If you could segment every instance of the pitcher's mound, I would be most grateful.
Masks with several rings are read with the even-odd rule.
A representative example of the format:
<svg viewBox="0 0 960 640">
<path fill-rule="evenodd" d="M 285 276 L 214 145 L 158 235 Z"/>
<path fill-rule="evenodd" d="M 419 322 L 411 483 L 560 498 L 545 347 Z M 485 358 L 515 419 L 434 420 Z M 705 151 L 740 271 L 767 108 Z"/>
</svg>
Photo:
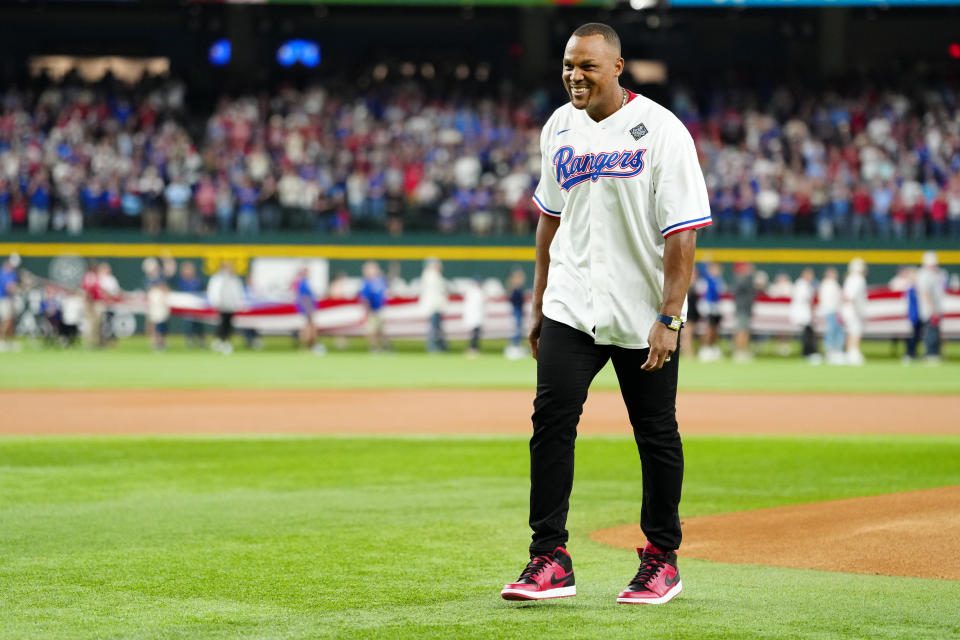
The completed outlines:
<svg viewBox="0 0 960 640">
<path fill-rule="evenodd" d="M 680 556 L 735 564 L 756 564 L 846 572 L 960 580 L 960 486 L 950 487 L 689 518 L 683 522 L 684 535 Z M 639 524 L 594 531 L 590 537 L 596 541 L 620 547 L 631 548 L 645 544 Z"/>
</svg>

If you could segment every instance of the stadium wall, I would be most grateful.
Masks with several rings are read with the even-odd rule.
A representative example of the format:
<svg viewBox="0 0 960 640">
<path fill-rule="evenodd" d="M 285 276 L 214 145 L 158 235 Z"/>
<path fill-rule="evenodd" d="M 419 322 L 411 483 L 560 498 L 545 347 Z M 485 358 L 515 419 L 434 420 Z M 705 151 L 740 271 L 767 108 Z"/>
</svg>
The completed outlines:
<svg viewBox="0 0 960 640">
<path fill-rule="evenodd" d="M 355 234 L 348 236 L 311 236 L 306 244 L 303 234 L 277 234 L 257 237 L 256 243 L 238 243 L 237 235 L 214 235 L 201 238 L 180 239 L 164 238 L 146 242 L 142 234 L 100 232 L 85 234 L 82 240 L 65 240 L 63 235 L 31 236 L 0 243 L 0 255 L 19 253 L 30 271 L 57 280 L 50 271 L 51 260 L 58 256 L 109 259 L 121 286 L 127 290 L 142 286 L 141 259 L 150 256 L 197 260 L 205 273 L 212 273 L 222 259 L 233 259 L 242 270 L 248 260 L 257 257 L 316 257 L 329 259 L 331 275 L 341 270 L 352 276 L 359 275 L 361 264 L 366 260 L 394 263 L 400 277 L 410 279 L 419 276 L 424 258 L 431 256 L 444 260 L 446 277 L 471 277 L 476 275 L 504 279 L 515 266 L 523 267 L 532 276 L 534 252 L 532 236 L 481 237 L 466 235 L 432 234 L 409 234 L 399 238 L 385 234 Z M 953 272 L 960 263 L 960 248 L 948 241 L 919 241 L 908 244 L 879 241 L 845 242 L 843 247 L 807 238 L 758 238 L 751 241 L 706 235 L 699 239 L 698 261 L 711 260 L 727 264 L 742 261 L 752 262 L 772 275 L 782 271 L 795 277 L 804 266 L 814 266 L 819 272 L 829 264 L 842 268 L 854 257 L 862 257 L 870 266 L 869 282 L 876 283 L 887 282 L 901 265 L 918 265 L 925 250 L 936 250 L 942 266 Z"/>
</svg>

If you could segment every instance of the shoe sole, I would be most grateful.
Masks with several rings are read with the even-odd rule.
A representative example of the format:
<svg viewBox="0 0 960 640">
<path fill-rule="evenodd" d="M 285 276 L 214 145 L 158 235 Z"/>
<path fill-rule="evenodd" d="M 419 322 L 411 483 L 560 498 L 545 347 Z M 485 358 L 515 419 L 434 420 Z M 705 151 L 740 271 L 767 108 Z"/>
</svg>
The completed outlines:
<svg viewBox="0 0 960 640">
<path fill-rule="evenodd" d="M 617 603 L 628 604 L 653 604 L 651 605 L 663 604 L 671 600 L 678 595 L 679 595 L 682 590 L 682 582 L 678 582 L 675 586 L 670 589 L 666 594 L 658 598 L 646 598 L 642 599 L 638 598 L 622 597 L 617 598 Z"/>
<path fill-rule="evenodd" d="M 576 596 L 576 586 L 570 587 L 563 587 L 534 592 L 516 589 L 512 589 L 504 588 L 501 592 L 501 597 L 506 600 L 537 600 Z"/>
</svg>

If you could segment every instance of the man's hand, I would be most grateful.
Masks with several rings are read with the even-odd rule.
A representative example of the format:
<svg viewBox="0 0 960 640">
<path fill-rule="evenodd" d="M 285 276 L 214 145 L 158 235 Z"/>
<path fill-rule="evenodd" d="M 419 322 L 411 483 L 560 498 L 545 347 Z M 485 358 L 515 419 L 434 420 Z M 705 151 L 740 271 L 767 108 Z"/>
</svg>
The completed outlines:
<svg viewBox="0 0 960 640">
<path fill-rule="evenodd" d="M 678 332 L 672 330 L 666 327 L 663 323 L 655 321 L 648 335 L 648 342 L 650 346 L 648 358 L 641 368 L 646 371 L 655 371 L 661 369 L 665 363 L 672 355 L 676 351 L 678 342 Z"/>
<path fill-rule="evenodd" d="M 543 315 L 539 313 L 535 318 L 528 337 L 530 343 L 531 351 L 533 358 L 537 360 L 539 347 L 539 342 L 543 319 Z"/>
</svg>

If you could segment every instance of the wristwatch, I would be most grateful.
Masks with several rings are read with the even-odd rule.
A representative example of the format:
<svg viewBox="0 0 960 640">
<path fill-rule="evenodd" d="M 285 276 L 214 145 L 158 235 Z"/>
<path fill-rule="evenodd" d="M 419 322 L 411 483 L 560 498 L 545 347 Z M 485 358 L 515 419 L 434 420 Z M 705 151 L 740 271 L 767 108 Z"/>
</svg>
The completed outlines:
<svg viewBox="0 0 960 640">
<path fill-rule="evenodd" d="M 658 314 L 657 321 L 662 323 L 667 326 L 668 329 L 678 332 L 681 328 L 685 326 L 685 322 L 679 317 L 662 314 Z"/>
</svg>

